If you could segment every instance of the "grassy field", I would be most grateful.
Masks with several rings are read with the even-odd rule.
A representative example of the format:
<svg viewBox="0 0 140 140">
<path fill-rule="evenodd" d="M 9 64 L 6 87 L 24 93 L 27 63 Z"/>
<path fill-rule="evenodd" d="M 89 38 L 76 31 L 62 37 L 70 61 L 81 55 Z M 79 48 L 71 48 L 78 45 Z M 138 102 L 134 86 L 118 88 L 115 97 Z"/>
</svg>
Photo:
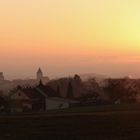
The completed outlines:
<svg viewBox="0 0 140 140">
<path fill-rule="evenodd" d="M 54 111 L 56 110 L 52 111 L 49 111 L 49 113 L 55 113 L 53 114 L 58 113 L 89 113 L 90 111 L 90 113 L 94 112 L 92 113 L 99 112 L 105 112 L 120 111 L 132 111 L 136 110 L 134 111 L 140 110 L 140 104 L 138 103 L 134 103 L 130 104 L 124 104 L 114 105 L 116 104 L 112 105 L 101 105 L 90 107 L 80 107 L 67 109 L 61 110 L 58 112 L 58 110 Z"/>
<path fill-rule="evenodd" d="M 0 116 L 0 140 L 140 140 L 140 114 L 139 105 L 132 104 L 134 105 L 128 105 L 120 106 L 122 105 L 114 106 L 94 107 L 70 109 L 71 110 L 54 111 L 43 113 L 35 113 L 17 114 L 5 116 L 6 115 Z M 117 110 L 111 110 L 115 108 Z"/>
</svg>

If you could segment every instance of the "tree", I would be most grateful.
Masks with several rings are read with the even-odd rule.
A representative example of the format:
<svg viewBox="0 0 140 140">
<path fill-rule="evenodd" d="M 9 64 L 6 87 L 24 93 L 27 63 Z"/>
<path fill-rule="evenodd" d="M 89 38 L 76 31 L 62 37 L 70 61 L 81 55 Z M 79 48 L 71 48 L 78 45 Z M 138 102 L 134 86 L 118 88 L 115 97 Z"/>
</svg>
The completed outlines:
<svg viewBox="0 0 140 140">
<path fill-rule="evenodd" d="M 67 94 L 67 98 L 71 98 L 70 99 L 74 98 L 73 95 L 73 90 L 72 83 L 70 82 L 68 83 Z"/>
<path fill-rule="evenodd" d="M 60 98 L 61 97 L 60 88 L 58 84 L 57 86 L 57 94 Z"/>
<path fill-rule="evenodd" d="M 79 75 L 77 74 L 76 73 L 73 79 L 78 83 L 81 83 L 82 81 Z"/>
</svg>

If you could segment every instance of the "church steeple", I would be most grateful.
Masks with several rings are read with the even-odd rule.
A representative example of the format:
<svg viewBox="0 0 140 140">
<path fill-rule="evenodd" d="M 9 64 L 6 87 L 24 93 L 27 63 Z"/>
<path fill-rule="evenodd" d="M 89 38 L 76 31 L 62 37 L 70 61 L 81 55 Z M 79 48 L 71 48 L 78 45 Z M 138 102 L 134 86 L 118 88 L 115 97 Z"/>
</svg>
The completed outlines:
<svg viewBox="0 0 140 140">
<path fill-rule="evenodd" d="M 43 73 L 40 67 L 37 72 L 37 79 L 38 81 L 42 80 L 43 77 Z"/>
<path fill-rule="evenodd" d="M 39 68 L 37 72 L 38 73 L 42 73 L 42 71 L 40 67 Z"/>
<path fill-rule="evenodd" d="M 0 72 L 0 80 L 3 81 L 4 79 L 4 77 L 3 72 Z"/>
</svg>

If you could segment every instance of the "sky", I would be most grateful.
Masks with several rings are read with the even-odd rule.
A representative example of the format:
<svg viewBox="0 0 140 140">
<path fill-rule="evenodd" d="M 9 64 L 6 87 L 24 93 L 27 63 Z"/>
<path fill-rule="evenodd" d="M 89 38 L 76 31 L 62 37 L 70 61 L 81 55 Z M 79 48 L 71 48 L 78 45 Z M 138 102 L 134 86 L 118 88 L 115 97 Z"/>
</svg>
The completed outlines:
<svg viewBox="0 0 140 140">
<path fill-rule="evenodd" d="M 75 73 L 97 73 L 115 77 L 119 77 L 131 75 L 139 79 L 140 75 L 140 4 L 140 0 L 65 0 L 11 0 L 0 0 L 0 71 L 3 71 L 7 79 L 20 78 L 27 78 L 34 77 L 39 66 L 44 71 L 44 75 L 51 77 L 57 77 L 69 75 L 73 75 Z"/>
</svg>

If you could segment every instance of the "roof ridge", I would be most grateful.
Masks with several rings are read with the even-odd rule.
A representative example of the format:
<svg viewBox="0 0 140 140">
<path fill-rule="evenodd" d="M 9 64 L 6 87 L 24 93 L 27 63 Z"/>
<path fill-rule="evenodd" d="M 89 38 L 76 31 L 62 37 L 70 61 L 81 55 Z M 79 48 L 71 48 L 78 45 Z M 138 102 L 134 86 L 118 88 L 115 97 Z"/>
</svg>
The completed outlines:
<svg viewBox="0 0 140 140">
<path fill-rule="evenodd" d="M 43 92 L 40 88 L 36 87 L 36 90 L 40 93 L 46 97 L 49 97 L 44 93 L 46 92 Z"/>
</svg>

